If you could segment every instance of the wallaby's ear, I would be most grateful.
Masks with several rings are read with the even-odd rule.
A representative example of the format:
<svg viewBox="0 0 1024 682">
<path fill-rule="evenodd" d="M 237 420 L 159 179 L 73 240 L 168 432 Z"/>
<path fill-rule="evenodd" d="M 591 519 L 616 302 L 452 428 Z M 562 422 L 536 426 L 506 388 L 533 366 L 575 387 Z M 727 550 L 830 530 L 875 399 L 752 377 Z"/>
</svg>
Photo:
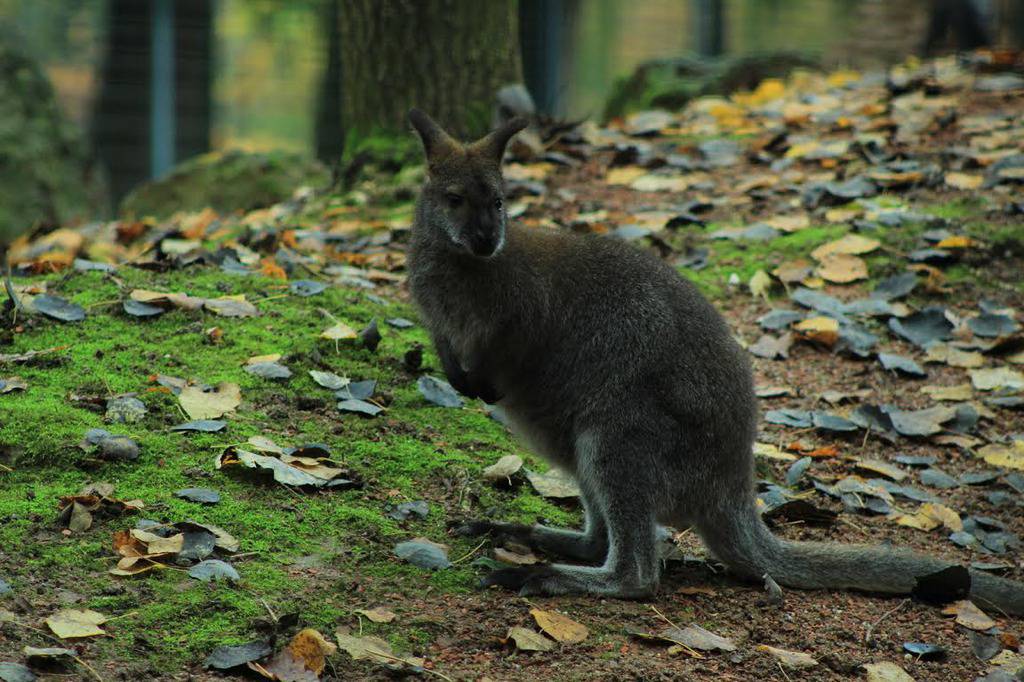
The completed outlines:
<svg viewBox="0 0 1024 682">
<path fill-rule="evenodd" d="M 509 140 L 528 125 L 529 121 L 521 116 L 508 121 L 498 128 L 471 145 L 471 149 L 490 158 L 500 165 Z"/>
<path fill-rule="evenodd" d="M 408 119 L 417 132 L 422 142 L 427 160 L 429 165 L 448 155 L 458 147 L 458 143 L 424 112 L 413 107 L 408 114 Z"/>
</svg>

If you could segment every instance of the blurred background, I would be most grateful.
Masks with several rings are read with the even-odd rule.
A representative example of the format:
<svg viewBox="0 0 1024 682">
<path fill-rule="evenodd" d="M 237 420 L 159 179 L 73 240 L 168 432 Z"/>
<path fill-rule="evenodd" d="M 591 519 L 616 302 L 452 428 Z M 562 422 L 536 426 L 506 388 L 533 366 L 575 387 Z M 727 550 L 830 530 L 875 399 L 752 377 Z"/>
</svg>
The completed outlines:
<svg viewBox="0 0 1024 682">
<path fill-rule="evenodd" d="M 35 210 L 41 219 L 64 222 L 82 215 L 105 215 L 141 182 L 167 174 L 177 163 L 206 152 L 234 150 L 315 158 L 335 169 L 362 149 L 399 144 L 408 105 L 419 105 L 465 136 L 488 128 L 495 110 L 495 95 L 504 84 L 525 82 L 529 101 L 521 90 L 506 91 L 504 105 L 563 119 L 605 119 L 649 107 L 677 108 L 698 94 L 731 92 L 796 67 L 869 68 L 921 55 L 992 46 L 1014 49 L 1024 44 L 1024 1 L 1007 0 L 488 0 L 0 0 L 0 189 L 0 204 L 9 204 L 6 219 L 23 220 Z M 25 208 L 19 215 L 10 206 L 20 202 Z M 28 172 L 30 187 L 18 184 Z"/>
</svg>

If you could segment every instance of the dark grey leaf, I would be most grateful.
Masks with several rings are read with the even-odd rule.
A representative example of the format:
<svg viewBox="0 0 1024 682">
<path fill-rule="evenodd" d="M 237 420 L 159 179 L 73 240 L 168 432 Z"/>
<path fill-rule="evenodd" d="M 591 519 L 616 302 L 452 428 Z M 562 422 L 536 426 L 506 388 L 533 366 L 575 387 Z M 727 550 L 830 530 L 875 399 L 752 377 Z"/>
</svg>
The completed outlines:
<svg viewBox="0 0 1024 682">
<path fill-rule="evenodd" d="M 411 516 L 415 516 L 424 519 L 428 516 L 429 508 L 428 504 L 424 499 L 411 502 L 399 503 L 395 508 L 388 512 L 388 516 L 396 520 L 402 521 L 407 520 Z"/>
<path fill-rule="evenodd" d="M 928 248 L 911 251 L 907 257 L 911 262 L 922 263 L 938 266 L 951 264 L 957 260 L 957 255 L 950 251 L 934 248 Z"/>
<path fill-rule="evenodd" d="M 349 383 L 335 392 L 335 397 L 341 400 L 367 400 L 373 396 L 377 384 L 376 380 L 372 379 Z"/>
<path fill-rule="evenodd" d="M 407 329 L 416 325 L 413 322 L 404 318 L 389 318 L 384 321 L 390 326 L 397 329 Z"/>
<path fill-rule="evenodd" d="M 188 571 L 189 576 L 204 582 L 216 582 L 222 580 L 232 582 L 236 582 L 240 580 L 240 576 L 234 567 L 224 561 L 215 559 L 207 559 L 191 567 Z"/>
<path fill-rule="evenodd" d="M 162 314 L 167 311 L 163 307 L 148 304 L 129 298 L 122 301 L 122 306 L 125 313 L 135 317 L 154 317 Z"/>
<path fill-rule="evenodd" d="M 309 374 L 317 384 L 325 388 L 336 391 L 342 389 L 347 386 L 350 382 L 347 377 L 343 377 L 331 372 L 314 370 L 310 370 Z"/>
<path fill-rule="evenodd" d="M 793 324 L 803 319 L 804 315 L 795 311 L 780 309 L 775 309 L 759 318 L 758 322 L 763 328 L 775 331 L 788 328 Z"/>
<path fill-rule="evenodd" d="M 988 661 L 1000 652 L 1004 648 L 999 638 L 971 630 L 967 630 L 973 654 L 981 661 Z"/>
<path fill-rule="evenodd" d="M 869 429 L 880 433 L 895 434 L 895 429 L 889 415 L 880 406 L 863 404 L 856 407 L 850 415 L 850 419 L 860 427 Z"/>
<path fill-rule="evenodd" d="M 913 360 L 904 356 L 886 353 L 879 353 L 878 358 L 883 367 L 887 370 L 899 372 L 908 376 L 917 377 L 926 377 L 927 373 Z"/>
<path fill-rule="evenodd" d="M 936 468 L 930 468 L 920 472 L 919 477 L 922 484 L 931 487 L 942 489 L 950 489 L 958 487 L 960 484 L 956 479 L 940 469 Z"/>
<path fill-rule="evenodd" d="M 805 456 L 795 462 L 788 468 L 785 481 L 788 487 L 795 487 L 811 464 L 813 458 Z"/>
<path fill-rule="evenodd" d="M 112 273 L 116 271 L 116 267 L 113 265 L 79 258 L 75 258 L 72 265 L 75 270 L 81 272 L 96 271 L 108 273 Z"/>
<path fill-rule="evenodd" d="M 340 411 L 361 414 L 373 417 L 383 411 L 382 407 L 366 401 L 357 399 L 346 399 L 337 403 L 337 409 Z"/>
<path fill-rule="evenodd" d="M 627 241 L 634 241 L 648 236 L 652 234 L 652 229 L 638 225 L 633 224 L 629 225 L 621 225 L 611 232 L 611 236 Z"/>
<path fill-rule="evenodd" d="M 873 353 L 873 348 L 878 342 L 878 337 L 857 324 L 851 322 L 840 324 L 839 339 L 836 345 L 837 351 L 863 359 L 869 358 Z"/>
<path fill-rule="evenodd" d="M 766 422 L 797 428 L 807 428 L 812 426 L 811 414 L 809 411 L 793 409 L 781 409 L 779 410 L 772 410 L 765 413 L 764 418 Z"/>
<path fill-rule="evenodd" d="M 0 596 L 10 593 L 12 589 L 8 583 L 4 580 L 0 578 Z"/>
<path fill-rule="evenodd" d="M 247 364 L 244 368 L 246 372 L 262 378 L 274 380 L 285 380 L 291 377 L 292 373 L 290 369 L 276 362 L 259 362 L 257 363 Z"/>
<path fill-rule="evenodd" d="M 803 306 L 831 316 L 840 321 L 845 320 L 845 305 L 837 299 L 824 293 L 803 287 L 797 289 L 791 294 L 790 298 L 797 303 Z"/>
<path fill-rule="evenodd" d="M 938 459 L 933 455 L 915 455 L 899 454 L 894 457 L 895 461 L 899 463 L 914 467 L 928 467 L 934 464 Z"/>
<path fill-rule="evenodd" d="M 272 651 L 268 640 L 257 640 L 241 645 L 221 646 L 214 650 L 207 658 L 204 663 L 204 667 L 225 670 L 231 669 L 259 659 L 269 655 Z"/>
<path fill-rule="evenodd" d="M 687 247 L 683 253 L 676 259 L 675 264 L 678 267 L 682 267 L 697 271 L 701 270 L 708 265 L 710 258 L 710 250 L 705 247 Z"/>
<path fill-rule="evenodd" d="M 698 150 L 706 162 L 712 166 L 721 167 L 733 165 L 739 161 L 740 151 L 739 145 L 735 141 L 723 138 L 715 138 L 699 143 Z"/>
<path fill-rule="evenodd" d="M 844 309 L 846 314 L 876 317 L 888 317 L 894 314 L 895 310 L 891 304 L 881 299 L 865 298 L 863 299 L 857 299 L 844 303 Z"/>
<path fill-rule="evenodd" d="M 328 286 L 321 282 L 310 280 L 298 280 L 290 283 L 289 289 L 292 293 L 303 297 L 307 297 L 322 293 Z"/>
<path fill-rule="evenodd" d="M 918 281 L 916 273 L 910 271 L 889 277 L 879 282 L 871 294 L 871 297 L 887 301 L 899 299 L 909 294 L 916 288 Z"/>
<path fill-rule="evenodd" d="M 419 567 L 434 570 L 448 568 L 451 564 L 446 551 L 436 544 L 414 540 L 400 543 L 395 546 L 394 551 L 397 556 Z"/>
<path fill-rule="evenodd" d="M 463 400 L 453 388 L 446 382 L 431 376 L 424 375 L 419 378 L 417 385 L 422 395 L 429 401 L 439 406 L 453 408 L 461 408 L 464 404 Z"/>
<path fill-rule="evenodd" d="M 952 336 L 953 324 L 946 318 L 945 309 L 938 307 L 929 307 L 901 319 L 892 317 L 889 321 L 889 327 L 893 332 L 914 344 L 923 348 L 935 342 L 948 340 Z"/>
<path fill-rule="evenodd" d="M 828 413 L 819 411 L 811 411 L 811 417 L 812 425 L 818 429 L 831 432 L 852 432 L 858 430 L 858 425 L 854 422 L 845 418 Z"/>
<path fill-rule="evenodd" d="M 67 322 L 74 322 L 84 320 L 86 315 L 84 308 L 65 299 L 54 295 L 44 294 L 34 298 L 32 304 L 33 308 L 38 312 L 55 319 Z"/>
<path fill-rule="evenodd" d="M 946 656 L 946 649 L 941 646 L 919 642 L 905 642 L 903 645 L 904 650 L 922 660 L 940 660 Z"/>
<path fill-rule="evenodd" d="M 170 431 L 179 431 L 183 432 L 187 431 L 208 432 L 210 433 L 222 431 L 226 426 L 228 422 L 221 420 L 196 420 L 180 424 L 170 427 Z"/>
<path fill-rule="evenodd" d="M 216 491 L 205 488 L 185 488 L 174 492 L 177 497 L 201 504 L 215 504 L 219 503 L 221 496 Z"/>
<path fill-rule="evenodd" d="M 970 319 L 966 322 L 975 335 L 983 337 L 998 337 L 1012 334 L 1020 329 L 1020 325 L 1013 319 L 1007 315 L 997 314 L 985 313 L 981 315 Z"/>
<path fill-rule="evenodd" d="M 5 682 L 35 682 L 37 679 L 36 675 L 28 668 L 22 664 L 11 662 L 0 662 L 0 681 Z"/>
<path fill-rule="evenodd" d="M 936 407 L 919 410 L 902 410 L 889 406 L 883 406 L 882 410 L 887 413 L 896 431 L 901 435 L 915 437 L 923 437 L 933 435 L 943 431 L 942 425 L 955 417 L 955 411 L 944 407 Z"/>
<path fill-rule="evenodd" d="M 999 472 L 988 470 L 977 471 L 967 472 L 960 475 L 960 481 L 967 485 L 986 485 L 995 481 L 1000 476 Z"/>
<path fill-rule="evenodd" d="M 216 536 L 211 532 L 204 530 L 189 530 L 184 532 L 183 546 L 179 553 L 175 556 L 176 563 L 185 564 L 205 559 L 213 552 L 216 545 Z"/>
<path fill-rule="evenodd" d="M 960 547 L 969 548 L 977 548 L 979 544 L 978 538 L 966 531 L 957 531 L 950 534 L 949 540 Z"/>
<path fill-rule="evenodd" d="M 1024 475 L 1020 472 L 1009 472 L 1004 478 L 1004 482 L 1018 493 L 1024 494 Z"/>
</svg>

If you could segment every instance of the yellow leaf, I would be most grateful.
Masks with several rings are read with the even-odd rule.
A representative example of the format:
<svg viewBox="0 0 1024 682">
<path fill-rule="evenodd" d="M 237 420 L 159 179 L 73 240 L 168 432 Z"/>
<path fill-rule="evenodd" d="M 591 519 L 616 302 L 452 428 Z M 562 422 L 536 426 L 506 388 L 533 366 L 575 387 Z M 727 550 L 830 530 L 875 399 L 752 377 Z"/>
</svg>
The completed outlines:
<svg viewBox="0 0 1024 682">
<path fill-rule="evenodd" d="M 857 234 L 850 233 L 837 240 L 823 244 L 810 253 L 815 260 L 821 261 L 831 254 L 840 254 L 857 255 L 871 252 L 880 247 L 880 241 Z"/>
<path fill-rule="evenodd" d="M 758 270 L 751 278 L 748 285 L 752 296 L 766 298 L 772 286 L 772 278 L 763 270 Z"/>
<path fill-rule="evenodd" d="M 839 329 L 838 321 L 833 318 L 822 316 L 805 319 L 794 326 L 794 330 L 798 333 L 801 338 L 819 343 L 831 347 L 838 341 Z"/>
<path fill-rule="evenodd" d="M 765 443 L 755 442 L 753 448 L 753 453 L 755 456 L 782 461 L 796 461 L 798 458 L 794 455 L 781 451 L 776 445 Z"/>
<path fill-rule="evenodd" d="M 511 628 L 506 635 L 506 640 L 511 639 L 515 644 L 516 648 L 525 651 L 549 651 L 553 649 L 555 645 L 552 641 L 546 638 L 541 634 L 523 627 L 516 626 Z"/>
<path fill-rule="evenodd" d="M 969 248 L 978 245 L 978 242 L 967 236 L 961 235 L 954 235 L 940 240 L 936 245 L 936 247 L 941 248 L 954 249 Z"/>
<path fill-rule="evenodd" d="M 648 171 L 644 168 L 637 166 L 624 166 L 612 168 L 606 174 L 605 182 L 610 185 L 628 185 L 641 176 L 646 175 Z"/>
<path fill-rule="evenodd" d="M 919 513 L 930 517 L 938 521 L 948 529 L 954 532 L 958 532 L 963 530 L 963 523 L 959 515 L 953 510 L 946 506 L 936 503 L 925 503 L 920 508 Z"/>
<path fill-rule="evenodd" d="M 971 190 L 979 188 L 984 181 L 984 176 L 959 172 L 947 172 L 944 178 L 945 184 L 956 189 L 965 190 Z"/>
<path fill-rule="evenodd" d="M 65 609 L 57 612 L 45 620 L 46 624 L 56 636 L 63 639 L 96 636 L 106 634 L 99 626 L 108 620 L 103 614 L 90 610 Z"/>
<path fill-rule="evenodd" d="M 989 444 L 979 449 L 977 453 L 986 462 L 994 466 L 1024 470 L 1024 441 L 1014 440 L 1011 445 Z"/>
<path fill-rule="evenodd" d="M 846 85 L 860 80 L 862 77 L 859 71 L 848 69 L 840 69 L 829 74 L 826 80 L 827 84 L 834 88 L 840 88 Z"/>
<path fill-rule="evenodd" d="M 763 222 L 781 231 L 790 233 L 805 229 L 810 227 L 810 218 L 805 214 L 791 214 L 787 215 L 779 215 L 771 217 Z"/>
<path fill-rule="evenodd" d="M 965 383 L 952 386 L 921 386 L 920 391 L 928 395 L 935 400 L 946 401 L 963 401 L 970 400 L 973 395 L 973 392 L 970 384 Z"/>
<path fill-rule="evenodd" d="M 229 382 L 220 382 L 213 391 L 203 391 L 201 387 L 190 385 L 184 387 L 178 397 L 181 406 L 192 420 L 210 419 L 216 419 L 235 410 L 241 402 L 240 387 L 236 384 Z"/>
<path fill-rule="evenodd" d="M 564 643 L 578 643 L 586 639 L 589 634 L 589 630 L 581 624 L 563 615 L 553 611 L 549 611 L 533 608 L 530 612 L 541 629 L 557 641 Z"/>
<path fill-rule="evenodd" d="M 272 354 L 253 356 L 247 359 L 245 363 L 247 365 L 251 365 L 261 363 L 273 363 L 278 361 L 282 357 L 280 353 L 272 353 Z"/>
<path fill-rule="evenodd" d="M 357 332 L 347 325 L 341 322 L 339 322 L 324 331 L 320 337 L 333 340 L 344 340 L 357 338 Z"/>
<path fill-rule="evenodd" d="M 867 264 L 864 260 L 854 255 L 838 253 L 840 254 L 831 254 L 822 259 L 820 265 L 816 270 L 816 274 L 827 281 L 835 283 L 848 283 L 868 278 Z"/>
</svg>

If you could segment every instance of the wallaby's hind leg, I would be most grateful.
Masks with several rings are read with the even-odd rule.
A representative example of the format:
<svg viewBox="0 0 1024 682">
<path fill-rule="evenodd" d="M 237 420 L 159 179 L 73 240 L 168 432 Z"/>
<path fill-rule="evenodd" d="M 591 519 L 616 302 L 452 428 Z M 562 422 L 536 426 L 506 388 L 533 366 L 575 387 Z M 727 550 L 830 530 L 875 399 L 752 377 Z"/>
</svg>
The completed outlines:
<svg viewBox="0 0 1024 682">
<path fill-rule="evenodd" d="M 472 521 L 456 529 L 459 534 L 469 536 L 491 535 L 499 542 L 509 539 L 543 551 L 547 553 L 586 562 L 603 562 L 608 552 L 608 538 L 607 527 L 602 517 L 594 511 L 584 490 L 585 523 L 583 531 L 542 526 L 495 522 L 484 520 Z"/>
<path fill-rule="evenodd" d="M 605 436 L 598 432 L 589 432 L 579 437 L 577 444 L 578 477 L 584 486 L 593 486 L 589 501 L 595 514 L 604 519 L 608 529 L 609 549 L 602 566 L 580 566 L 561 564 L 502 569 L 493 572 L 484 579 L 484 585 L 499 585 L 518 590 L 523 595 L 545 595 L 585 593 L 626 598 L 641 598 L 653 595 L 657 587 L 659 566 L 656 551 L 656 526 L 652 498 L 654 482 L 647 480 L 654 468 L 643 463 L 650 454 L 641 451 L 650 441 L 631 432 Z"/>
</svg>

